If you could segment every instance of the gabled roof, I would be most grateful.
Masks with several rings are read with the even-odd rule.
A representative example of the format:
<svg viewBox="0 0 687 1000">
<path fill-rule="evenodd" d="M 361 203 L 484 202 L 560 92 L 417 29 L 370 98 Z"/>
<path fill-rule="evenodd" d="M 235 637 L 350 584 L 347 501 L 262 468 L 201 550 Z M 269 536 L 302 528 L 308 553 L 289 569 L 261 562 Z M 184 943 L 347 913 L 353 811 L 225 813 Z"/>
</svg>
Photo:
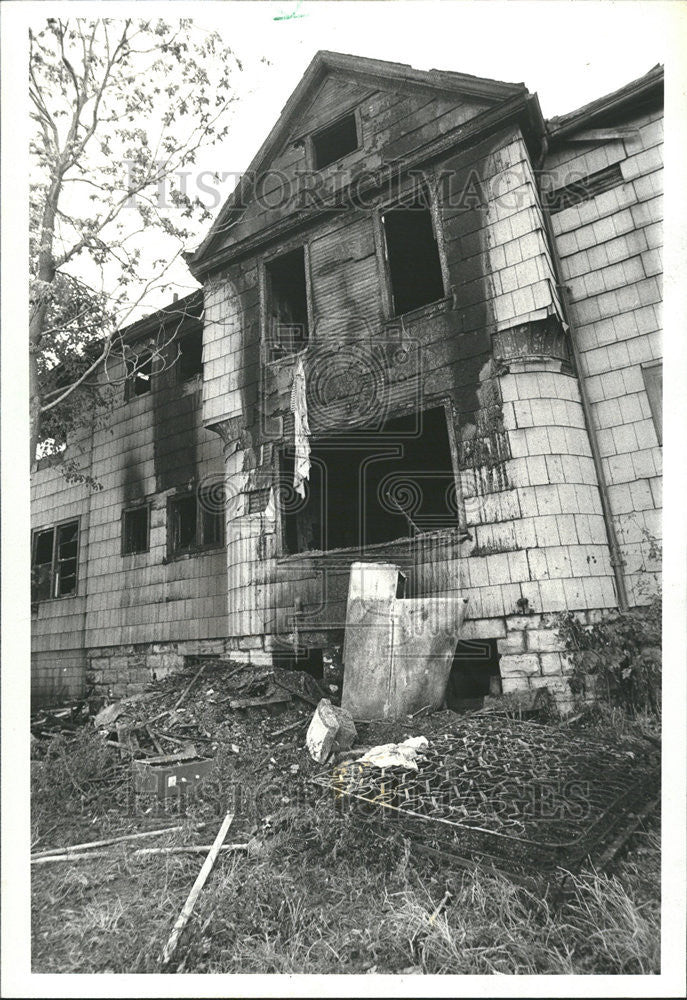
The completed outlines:
<svg viewBox="0 0 687 1000">
<path fill-rule="evenodd" d="M 621 113 L 649 100 L 663 99 L 664 69 L 659 63 L 643 76 L 627 84 L 621 88 L 565 115 L 553 117 L 546 122 L 547 131 L 551 139 L 558 140 L 580 128 L 608 119 L 611 115 Z"/>
<path fill-rule="evenodd" d="M 235 211 L 241 211 L 245 203 L 246 188 L 268 164 L 290 133 L 295 119 L 308 103 L 327 75 L 337 73 L 374 86 L 394 84 L 410 89 L 423 89 L 446 95 L 459 95 L 497 104 L 527 93 L 527 89 L 523 83 L 512 84 L 455 72 L 432 69 L 427 71 L 414 69 L 410 65 L 321 50 L 316 53 L 301 80 L 284 106 L 275 125 L 258 151 L 231 196 L 227 199 L 206 237 L 192 256 L 186 259 L 192 272 L 209 253 L 218 235 L 226 231 L 228 220 Z"/>
</svg>

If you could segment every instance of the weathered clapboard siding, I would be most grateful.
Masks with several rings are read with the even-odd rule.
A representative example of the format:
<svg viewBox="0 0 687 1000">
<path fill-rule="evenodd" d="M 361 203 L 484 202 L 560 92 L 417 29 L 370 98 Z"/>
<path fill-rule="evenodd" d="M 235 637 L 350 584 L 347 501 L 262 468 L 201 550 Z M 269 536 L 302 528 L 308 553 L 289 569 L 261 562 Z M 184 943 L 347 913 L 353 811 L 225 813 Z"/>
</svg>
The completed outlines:
<svg viewBox="0 0 687 1000">
<path fill-rule="evenodd" d="M 167 498 L 191 478 L 212 483 L 225 476 L 220 440 L 201 424 L 200 383 L 178 386 L 175 367 L 155 377 L 152 393 L 125 401 L 120 387 L 118 403 L 106 429 L 95 430 L 77 455 L 80 466 L 102 486 L 95 492 L 82 485 L 68 485 L 58 464 L 37 470 L 33 475 L 32 527 L 47 527 L 71 517 L 80 517 L 78 596 L 41 601 L 35 608 L 33 626 L 33 697 L 46 700 L 83 693 L 87 660 L 95 647 L 103 658 L 106 650 L 141 644 L 183 642 L 207 640 L 226 636 L 226 562 L 223 548 L 167 561 Z M 122 512 L 125 507 L 145 499 L 151 504 L 149 552 L 132 555 L 121 555 Z M 114 366 L 108 374 L 115 382 L 122 373 Z"/>
<path fill-rule="evenodd" d="M 640 602 L 646 598 L 647 571 L 659 572 L 644 531 L 661 538 L 661 454 L 642 374 L 642 365 L 662 358 L 661 284 L 662 274 L 662 110 L 624 116 L 623 124 L 637 129 L 636 135 L 599 144 L 565 143 L 547 159 L 546 166 L 561 187 L 569 175 L 585 177 L 612 164 L 619 164 L 623 179 L 616 187 L 553 215 L 553 223 L 578 333 L 583 374 L 589 394 L 631 599 Z"/>
<path fill-rule="evenodd" d="M 203 384 L 183 391 L 164 375 L 152 395 L 120 406 L 110 435 L 94 433 L 91 472 L 104 483 L 102 494 L 63 496 L 63 509 L 82 502 L 88 526 L 82 553 L 87 595 L 38 612 L 59 621 L 61 664 L 44 673 L 46 686 L 87 658 L 101 687 L 115 675 L 122 694 L 152 671 L 177 666 L 190 651 L 235 651 L 257 663 L 269 662 L 272 648 L 330 644 L 343 627 L 350 564 L 358 558 L 391 560 L 406 569 L 411 594 L 455 594 L 470 600 L 464 638 L 498 638 L 502 691 L 547 688 L 567 699 L 567 665 L 550 616 L 574 609 L 589 623 L 618 603 L 606 521 L 578 377 L 587 387 L 633 601 L 641 601 L 638 569 L 648 556 L 641 529 L 657 534 L 659 453 L 640 365 L 660 357 L 660 284 L 659 115 L 646 111 L 616 115 L 618 123 L 638 125 L 636 137 L 579 143 L 569 131 L 588 109 L 557 121 L 545 168 L 558 173 L 559 184 L 617 165 L 623 183 L 552 217 L 581 354 L 580 372 L 574 372 L 538 174 L 545 127 L 523 88 L 473 80 L 460 92 L 455 75 L 390 67 L 387 87 L 379 62 L 323 54 L 290 104 L 289 116 L 271 135 L 259 157 L 259 198 L 246 191 L 242 213 L 226 214 L 194 259 L 204 282 Z M 279 453 L 293 442 L 292 390 L 295 358 L 269 360 L 262 339 L 267 310 L 265 266 L 274 256 L 304 246 L 311 341 L 303 353 L 311 433 L 321 445 L 332 425 L 339 430 L 432 407 L 445 407 L 458 496 L 454 526 L 381 544 L 287 554 L 278 498 L 294 494 Z M 409 165 L 431 190 L 445 295 L 428 305 L 393 316 L 380 214 L 410 187 Z M 176 488 L 205 476 L 225 481 L 226 549 L 167 561 L 166 502 Z M 314 173 L 308 150 L 310 133 L 349 110 L 356 110 L 361 146 L 340 160 Z M 144 497 L 152 501 L 151 553 L 121 558 L 119 517 L 124 503 Z M 363 205 L 346 199 L 322 212 L 323 196 L 360 191 L 375 195 Z M 37 629 L 37 656 L 46 656 L 48 629 Z M 44 479 L 46 500 L 56 481 Z"/>
</svg>

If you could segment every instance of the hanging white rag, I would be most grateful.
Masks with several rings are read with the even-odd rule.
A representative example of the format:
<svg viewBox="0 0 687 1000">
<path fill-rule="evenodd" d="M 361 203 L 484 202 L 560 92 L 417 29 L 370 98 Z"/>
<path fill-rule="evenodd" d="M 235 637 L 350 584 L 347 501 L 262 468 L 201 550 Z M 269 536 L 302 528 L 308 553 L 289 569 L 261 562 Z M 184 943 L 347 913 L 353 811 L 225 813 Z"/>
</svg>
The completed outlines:
<svg viewBox="0 0 687 1000">
<path fill-rule="evenodd" d="M 290 408 L 294 415 L 294 446 L 295 450 L 294 467 L 294 488 L 301 497 L 305 497 L 305 480 L 309 479 L 310 469 L 310 432 L 307 409 L 305 371 L 302 357 L 299 356 L 295 364 L 291 394 Z"/>
</svg>

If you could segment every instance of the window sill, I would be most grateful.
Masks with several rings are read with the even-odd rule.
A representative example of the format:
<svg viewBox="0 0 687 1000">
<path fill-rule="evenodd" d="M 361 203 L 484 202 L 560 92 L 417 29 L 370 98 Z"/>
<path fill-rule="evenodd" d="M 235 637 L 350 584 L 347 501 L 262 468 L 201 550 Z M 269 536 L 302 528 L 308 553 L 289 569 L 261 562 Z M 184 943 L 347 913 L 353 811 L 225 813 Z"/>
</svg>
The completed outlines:
<svg viewBox="0 0 687 1000">
<path fill-rule="evenodd" d="M 451 295 L 400 314 L 388 317 L 385 322 L 385 325 L 390 326 L 401 321 L 405 322 L 417 320 L 443 314 L 452 310 L 453 306 L 453 296 Z"/>
<path fill-rule="evenodd" d="M 37 612 L 39 606 L 57 601 L 63 601 L 71 599 L 75 599 L 81 596 L 77 593 L 72 593 L 70 594 L 60 595 L 42 598 L 31 601 L 31 605 L 32 613 L 35 608 Z"/>
<path fill-rule="evenodd" d="M 385 542 L 371 543 L 367 545 L 323 550 L 315 550 L 298 553 L 284 554 L 277 559 L 277 565 L 285 565 L 292 564 L 301 560 L 325 560 L 331 557 L 359 555 L 363 558 L 372 552 L 381 552 L 390 548 L 403 551 L 418 543 L 422 543 L 434 540 L 439 541 L 454 541 L 463 542 L 471 537 L 469 533 L 456 526 L 431 532 L 424 532 L 410 538 L 405 536 Z"/>
<path fill-rule="evenodd" d="M 163 564 L 168 564 L 215 552 L 223 551 L 226 547 L 224 543 L 214 545 L 198 547 L 169 554 L 163 560 Z"/>
</svg>

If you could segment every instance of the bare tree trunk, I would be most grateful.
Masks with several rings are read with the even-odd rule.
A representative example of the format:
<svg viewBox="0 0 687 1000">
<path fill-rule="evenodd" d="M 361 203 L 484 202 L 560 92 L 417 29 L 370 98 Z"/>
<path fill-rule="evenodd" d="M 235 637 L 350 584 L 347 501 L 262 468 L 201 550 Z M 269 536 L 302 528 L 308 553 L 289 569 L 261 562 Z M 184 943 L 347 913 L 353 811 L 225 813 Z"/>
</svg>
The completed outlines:
<svg viewBox="0 0 687 1000">
<path fill-rule="evenodd" d="M 41 225 L 37 280 L 31 307 L 29 334 L 29 357 L 30 461 L 32 465 L 35 460 L 38 444 L 40 439 L 41 409 L 41 399 L 38 374 L 38 356 L 45 327 L 49 296 L 55 277 L 54 246 L 55 224 L 57 206 L 61 188 L 62 177 L 61 168 L 58 167 L 46 200 Z"/>
</svg>

